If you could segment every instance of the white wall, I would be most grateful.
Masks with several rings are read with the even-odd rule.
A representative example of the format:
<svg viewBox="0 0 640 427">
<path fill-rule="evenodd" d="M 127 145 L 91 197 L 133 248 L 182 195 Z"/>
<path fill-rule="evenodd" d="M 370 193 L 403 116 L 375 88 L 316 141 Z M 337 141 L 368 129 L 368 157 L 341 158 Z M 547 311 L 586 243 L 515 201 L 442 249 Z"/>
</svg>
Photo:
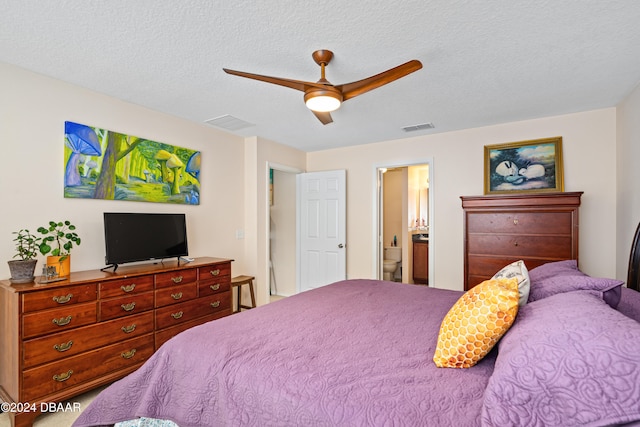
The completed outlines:
<svg viewBox="0 0 640 427">
<path fill-rule="evenodd" d="M 435 202 L 431 234 L 435 260 L 436 286 L 462 290 L 462 213 L 459 196 L 481 194 L 483 190 L 483 145 L 563 135 L 564 153 L 565 191 L 585 191 L 581 213 L 580 255 L 581 267 L 591 275 L 626 278 L 626 265 L 631 236 L 640 217 L 640 197 L 635 189 L 639 176 L 634 160 L 638 158 L 640 131 L 637 118 L 640 112 L 640 90 L 636 89 L 620 106 L 617 119 L 615 108 L 405 139 L 347 148 L 306 153 L 257 137 L 243 139 L 207 126 L 160 113 L 4 64 L 0 64 L 0 142 L 4 159 L 0 185 L 0 192 L 3 196 L 3 212 L 0 224 L 0 259 L 10 260 L 14 253 L 12 232 L 22 228 L 34 229 L 52 219 L 68 219 L 76 223 L 83 242 L 73 253 L 73 271 L 104 267 L 104 246 L 102 215 L 103 211 L 166 212 L 183 212 L 187 214 L 191 255 L 232 258 L 234 273 L 256 274 L 258 285 L 258 303 L 265 303 L 268 295 L 268 239 L 267 204 L 268 162 L 303 170 L 347 169 L 347 249 L 347 277 L 372 277 L 374 253 L 373 230 L 375 164 L 410 164 L 425 158 L 433 159 L 434 180 L 431 184 Z M 63 198 L 63 169 L 64 123 L 67 119 L 73 121 L 202 151 L 202 203 L 198 206 Z M 0 278 L 10 277 L 7 262 L 0 262 Z M 244 240 L 235 238 L 237 230 L 244 231 Z"/>
<path fill-rule="evenodd" d="M 484 145 L 489 145 L 557 136 L 563 136 L 565 191 L 584 191 L 580 213 L 580 266 L 587 274 L 610 277 L 616 276 L 616 108 L 599 110 L 553 117 L 384 142 L 308 153 L 307 164 L 308 171 L 347 169 L 347 273 L 349 278 L 371 278 L 373 271 L 373 204 L 374 166 L 383 163 L 414 163 L 415 159 L 432 158 L 433 180 L 429 185 L 434 197 L 434 214 L 431 222 L 430 249 L 434 251 L 435 287 L 463 290 L 463 219 L 460 196 L 483 194 Z"/>
<path fill-rule="evenodd" d="M 618 142 L 617 171 L 617 276 L 621 279 L 626 279 L 627 274 L 629 250 L 631 246 L 633 234 L 640 220 L 640 191 L 638 187 L 640 180 L 640 85 L 618 106 L 617 115 L 617 138 Z"/>
<path fill-rule="evenodd" d="M 15 253 L 11 232 L 25 227 L 32 231 L 51 220 L 71 220 L 82 239 L 81 245 L 72 251 L 72 271 L 104 268 L 104 244 L 102 215 L 104 211 L 159 212 L 185 212 L 187 217 L 190 256 L 211 256 L 235 259 L 232 269 L 244 269 L 244 243 L 235 238 L 235 231 L 244 227 L 244 139 L 213 128 L 163 114 L 17 68 L 0 63 L 0 139 L 3 163 L 0 185 L 3 210 L 0 225 L 0 278 L 9 278 L 7 262 Z M 64 140 L 64 123 L 68 120 L 196 150 L 202 151 L 201 202 L 199 206 L 83 199 L 67 199 L 63 198 Z M 40 257 L 37 272 L 42 268 L 44 257 Z"/>
<path fill-rule="evenodd" d="M 397 246 L 403 247 L 403 239 L 406 233 L 402 227 L 403 219 L 402 213 L 403 211 L 403 191 L 407 191 L 403 186 L 404 181 L 403 176 L 407 172 L 400 169 L 391 169 L 383 175 L 384 194 L 383 197 L 383 247 L 387 247 L 392 246 L 394 236 L 396 236 Z"/>
</svg>

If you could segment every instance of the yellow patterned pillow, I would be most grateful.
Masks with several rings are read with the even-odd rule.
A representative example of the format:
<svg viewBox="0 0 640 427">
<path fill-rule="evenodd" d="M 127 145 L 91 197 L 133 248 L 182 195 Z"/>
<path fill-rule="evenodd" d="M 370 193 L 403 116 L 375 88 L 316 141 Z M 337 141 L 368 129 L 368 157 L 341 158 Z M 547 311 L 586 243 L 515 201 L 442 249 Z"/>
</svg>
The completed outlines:
<svg viewBox="0 0 640 427">
<path fill-rule="evenodd" d="M 508 279 L 490 279 L 474 287 L 461 296 L 449 311 L 443 320 L 440 328 L 436 350 L 433 359 L 437 367 L 466 368 L 472 367 L 487 354 L 510 327 L 515 319 L 518 309 L 519 292 L 517 278 Z"/>
</svg>

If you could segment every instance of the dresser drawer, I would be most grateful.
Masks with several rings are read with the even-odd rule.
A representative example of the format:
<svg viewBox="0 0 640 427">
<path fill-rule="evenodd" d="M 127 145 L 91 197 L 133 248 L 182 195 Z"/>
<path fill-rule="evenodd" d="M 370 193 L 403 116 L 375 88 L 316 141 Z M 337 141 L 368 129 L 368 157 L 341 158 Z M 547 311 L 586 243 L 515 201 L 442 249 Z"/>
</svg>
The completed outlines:
<svg viewBox="0 0 640 427">
<path fill-rule="evenodd" d="M 66 358 L 90 350 L 153 332 L 154 328 L 154 316 L 152 312 L 148 312 L 141 314 L 127 317 L 93 325 L 77 328 L 67 331 L 25 341 L 23 345 L 23 367 L 30 368 L 45 363 Z"/>
<path fill-rule="evenodd" d="M 40 290 L 37 292 L 31 292 L 23 294 L 22 307 L 24 313 L 32 312 L 41 310 L 61 307 L 89 301 L 95 301 L 97 298 L 96 284 L 92 284 L 63 287 L 47 290 Z"/>
<path fill-rule="evenodd" d="M 203 282 L 206 280 L 222 281 L 227 280 L 230 282 L 231 274 L 231 263 L 220 263 L 222 264 L 217 264 L 201 267 L 198 268 L 198 276 L 200 281 Z"/>
<path fill-rule="evenodd" d="M 167 307 L 156 309 L 156 330 L 175 325 L 185 322 L 220 311 L 231 308 L 231 292 L 225 292 L 206 297 L 202 297 L 191 301 L 174 305 Z"/>
<path fill-rule="evenodd" d="M 469 255 L 486 254 L 501 257 L 507 256 L 512 258 L 531 257 L 541 257 L 551 259 L 569 259 L 574 258 L 572 252 L 572 240 L 570 236 L 526 236 L 491 234 L 470 234 L 467 238 L 467 250 Z"/>
<path fill-rule="evenodd" d="M 468 260 L 467 273 L 471 276 L 476 276 L 483 277 L 483 280 L 489 279 L 504 267 L 514 262 L 519 260 L 519 258 L 487 256 L 479 256 L 469 255 Z M 527 269 L 529 268 L 525 262 Z"/>
<path fill-rule="evenodd" d="M 22 376 L 23 390 L 20 401 L 32 401 L 58 391 L 75 386 L 106 374 L 138 365 L 145 361 L 154 352 L 154 342 L 153 333 L 106 347 L 71 357 L 35 368 L 24 371 Z"/>
<path fill-rule="evenodd" d="M 159 289 L 155 291 L 155 307 L 161 307 L 187 301 L 196 298 L 198 292 L 197 283 L 193 282 L 182 285 Z"/>
<path fill-rule="evenodd" d="M 506 257 L 482 256 L 469 255 L 468 262 L 467 271 L 469 275 L 484 277 L 484 280 L 489 279 L 504 267 L 518 260 L 523 260 L 528 271 L 545 263 L 555 261 L 560 261 L 560 259 L 533 259 L 521 257 L 522 258 Z"/>
<path fill-rule="evenodd" d="M 23 316 L 23 338 L 28 338 L 51 333 L 58 332 L 94 323 L 97 321 L 97 302 L 89 302 L 91 303 L 75 304 L 67 307 L 27 314 Z"/>
<path fill-rule="evenodd" d="M 142 276 L 100 283 L 100 298 L 109 298 L 121 296 L 137 294 L 153 290 L 153 276 L 148 275 L 146 276 Z"/>
<path fill-rule="evenodd" d="M 490 279 L 500 270 L 504 267 L 518 260 L 522 260 L 529 271 L 539 266 L 548 262 L 559 261 L 565 259 L 552 259 L 530 258 L 522 257 L 518 258 L 504 257 L 480 256 L 469 255 L 468 259 L 467 272 L 468 281 L 467 290 L 483 281 Z"/>
<path fill-rule="evenodd" d="M 199 282 L 199 294 L 201 297 L 229 291 L 230 289 L 230 277 L 224 277 L 218 280 L 208 280 L 204 282 Z"/>
<path fill-rule="evenodd" d="M 155 342 L 156 350 L 165 342 L 174 336 L 188 329 L 232 314 L 232 309 L 228 307 L 228 309 L 215 312 L 214 314 L 209 315 L 190 321 L 181 323 L 175 326 L 169 327 L 155 333 Z"/>
<path fill-rule="evenodd" d="M 153 309 L 154 307 L 154 291 L 149 292 L 106 300 L 101 300 L 100 305 L 100 320 L 102 321 L 138 313 Z"/>
<path fill-rule="evenodd" d="M 556 235 L 570 233 L 572 221 L 572 212 L 506 212 L 502 213 L 498 212 L 476 212 L 467 215 L 467 229 L 469 233 L 497 233 L 520 234 L 533 234 Z"/>
<path fill-rule="evenodd" d="M 155 279 L 156 289 L 164 287 L 168 287 L 173 286 L 180 284 L 185 284 L 197 281 L 197 271 L 196 267 L 191 269 L 188 269 L 164 273 L 156 274 Z"/>
</svg>

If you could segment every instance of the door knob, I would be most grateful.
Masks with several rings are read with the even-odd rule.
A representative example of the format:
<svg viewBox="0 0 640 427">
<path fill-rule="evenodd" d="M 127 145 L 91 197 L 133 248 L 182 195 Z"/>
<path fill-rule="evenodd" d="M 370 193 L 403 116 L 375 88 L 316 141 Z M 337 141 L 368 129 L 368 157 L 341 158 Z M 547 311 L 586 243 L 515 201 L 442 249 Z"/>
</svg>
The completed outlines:
<svg viewBox="0 0 640 427">
<path fill-rule="evenodd" d="M 338 248 L 344 248 L 344 246 L 342 243 L 338 245 Z"/>
</svg>

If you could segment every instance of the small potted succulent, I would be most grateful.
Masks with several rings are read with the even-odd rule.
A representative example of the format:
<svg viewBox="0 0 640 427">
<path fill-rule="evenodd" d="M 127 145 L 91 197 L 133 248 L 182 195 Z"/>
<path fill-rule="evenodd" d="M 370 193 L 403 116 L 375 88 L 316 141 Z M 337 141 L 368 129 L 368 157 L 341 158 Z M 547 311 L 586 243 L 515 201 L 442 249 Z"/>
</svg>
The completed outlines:
<svg viewBox="0 0 640 427">
<path fill-rule="evenodd" d="M 34 279 L 34 273 L 37 262 L 36 258 L 41 238 L 33 235 L 26 229 L 22 229 L 12 233 L 16 235 L 14 240 L 16 249 L 16 254 L 12 257 L 20 259 L 8 261 L 11 277 L 10 281 L 13 283 L 31 283 Z"/>
<path fill-rule="evenodd" d="M 76 227 L 69 220 L 57 222 L 51 220 L 46 227 L 40 227 L 36 230 L 43 235 L 42 239 L 39 245 L 39 250 L 42 255 L 47 255 L 47 266 L 55 266 L 59 277 L 64 277 L 69 275 L 70 271 L 70 252 L 74 245 L 81 245 L 81 239 L 75 231 Z"/>
</svg>

